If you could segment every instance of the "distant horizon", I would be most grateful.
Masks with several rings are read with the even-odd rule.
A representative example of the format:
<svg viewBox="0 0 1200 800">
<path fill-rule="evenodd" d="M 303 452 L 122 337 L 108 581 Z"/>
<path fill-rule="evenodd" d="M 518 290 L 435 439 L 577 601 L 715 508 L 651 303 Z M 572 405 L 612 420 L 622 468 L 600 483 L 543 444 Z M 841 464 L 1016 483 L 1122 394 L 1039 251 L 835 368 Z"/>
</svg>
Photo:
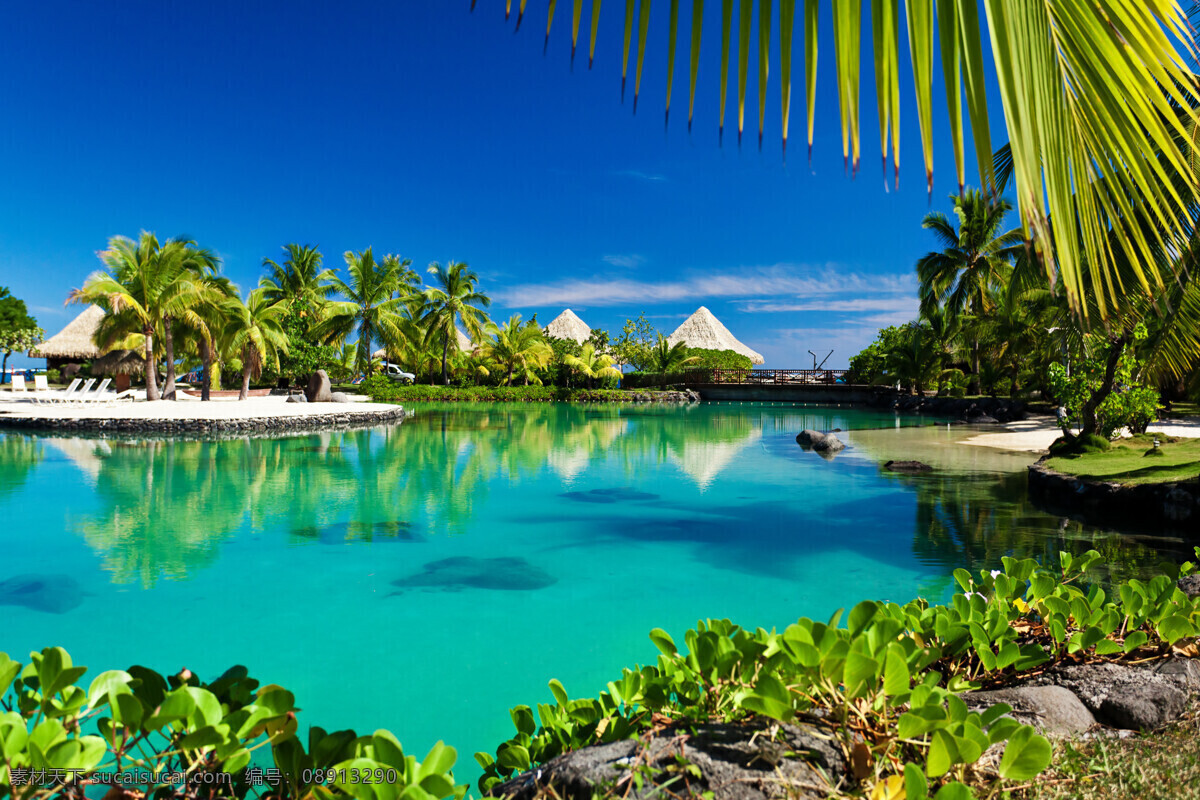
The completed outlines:
<svg viewBox="0 0 1200 800">
<path fill-rule="evenodd" d="M 736 146 L 736 100 L 727 111 L 724 147 L 717 145 L 715 48 L 702 57 L 693 132 L 687 133 L 686 45 L 677 51 L 674 112 L 664 133 L 665 52 L 648 51 L 637 114 L 631 116 L 633 73 L 624 106 L 620 98 L 621 15 L 603 16 L 594 70 L 569 62 L 570 28 L 556 28 L 543 57 L 542 37 L 530 19 L 515 37 L 501 10 L 418 3 L 341 11 L 311 2 L 276 8 L 131 2 L 118 5 L 72 6 L 69 15 L 53 4 L 14 8 L 0 67 L 10 78 L 11 125 L 2 148 L 11 154 L 0 198 L 0 277 L 51 337 L 78 313 L 62 300 L 101 265 L 95 255 L 113 235 L 186 235 L 222 256 L 224 272 L 245 292 L 258 283 L 263 258 L 279 259 L 286 242 L 321 244 L 327 267 L 343 269 L 342 252 L 367 248 L 409 256 L 419 272 L 431 261 L 463 260 L 479 273 L 497 322 L 516 312 L 545 324 L 569 306 L 590 326 L 618 334 L 625 319 L 643 314 L 665 335 L 703 304 L 741 341 L 764 356 L 768 368 L 811 368 L 809 352 L 835 351 L 827 366 L 841 368 L 885 326 L 907 322 L 918 313 L 914 262 L 935 244 L 919 224 L 929 210 L 951 211 L 946 197 L 957 189 L 945 116 L 934 113 L 935 181 L 932 200 L 926 195 L 914 101 L 908 88 L 901 109 L 904 166 L 898 192 L 879 172 L 874 102 L 862 107 L 863 163 L 857 178 L 843 174 L 832 47 L 820 51 L 816 140 L 811 167 L 804 156 L 803 83 L 795 72 L 789 158 L 779 152 L 779 83 L 768 84 L 767 137 L 760 153 L 755 130 Z M 93 35 L 98 28 L 119 30 L 145 47 L 116 49 Z M 748 126 L 757 126 L 757 87 L 752 77 L 746 111 Z M 911 86 L 907 49 L 901 59 L 901 86 Z M 666 8 L 654 7 L 651 31 L 664 27 Z M 154 35 L 164 29 L 191 31 L 186 40 Z M 22 356 L 10 365 L 41 365 Z M 873 58 L 865 35 L 863 64 Z"/>
</svg>

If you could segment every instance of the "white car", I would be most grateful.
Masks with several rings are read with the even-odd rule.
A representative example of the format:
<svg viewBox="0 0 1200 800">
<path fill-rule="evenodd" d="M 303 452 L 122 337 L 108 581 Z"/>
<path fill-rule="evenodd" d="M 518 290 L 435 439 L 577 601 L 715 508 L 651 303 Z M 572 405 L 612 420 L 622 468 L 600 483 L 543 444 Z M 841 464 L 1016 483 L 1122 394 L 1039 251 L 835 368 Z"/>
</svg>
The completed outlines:
<svg viewBox="0 0 1200 800">
<path fill-rule="evenodd" d="M 401 370 L 400 367 L 394 364 L 385 364 L 385 373 L 389 379 L 403 383 L 413 383 L 415 379 L 415 375 Z"/>
</svg>

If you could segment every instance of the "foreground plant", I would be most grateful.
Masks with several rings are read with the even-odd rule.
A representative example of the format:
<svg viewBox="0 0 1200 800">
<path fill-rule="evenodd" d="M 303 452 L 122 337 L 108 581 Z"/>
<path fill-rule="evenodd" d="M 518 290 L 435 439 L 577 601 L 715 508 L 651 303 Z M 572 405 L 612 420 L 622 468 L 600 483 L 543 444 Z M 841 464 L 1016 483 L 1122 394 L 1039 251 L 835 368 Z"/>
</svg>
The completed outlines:
<svg viewBox="0 0 1200 800">
<path fill-rule="evenodd" d="M 1050 764 L 1052 749 L 1045 737 L 1005 716 L 1012 709 L 1001 703 L 981 712 L 971 712 L 959 693 L 1010 683 L 1023 672 L 1058 660 L 1141 660 L 1169 655 L 1180 640 L 1197 635 L 1200 610 L 1165 574 L 1146 582 L 1131 579 L 1117 586 L 1111 599 L 1101 587 L 1080 585 L 1101 556 L 1091 551 L 1076 560 L 1062 552 L 1060 571 L 1051 573 L 1030 559 L 1003 558 L 1003 570 L 981 572 L 977 581 L 965 569 L 954 572 L 961 591 L 948 605 L 932 605 L 922 598 L 903 605 L 865 601 L 852 608 L 840 628 L 841 611 L 825 624 L 804 617 L 781 632 L 743 629 L 726 620 L 707 620 L 685 634 L 686 652 L 681 652 L 670 635 L 658 628 L 649 635 L 661 654 L 655 664 L 627 670 L 596 699 L 571 700 L 560 683 L 552 680 L 553 705 L 523 706 L 510 711 L 517 733 L 491 754 L 475 754 L 485 773 L 478 784 L 485 792 L 512 776 L 565 752 L 596 743 L 635 737 L 653 728 L 676 723 L 743 722 L 759 716 L 780 722 L 802 721 L 823 728 L 843 748 L 847 763 L 865 765 L 858 788 L 873 797 L 968 798 L 976 788 L 987 794 L 1033 778 Z M 993 776 L 977 768 L 984 751 L 1002 743 L 1005 749 Z M 1179 572 L 1196 571 L 1189 562 Z"/>
<path fill-rule="evenodd" d="M 22 665 L 0 652 L 0 796 L 30 800 L 53 797 L 84 798 L 86 788 L 121 787 L 124 797 L 194 797 L 199 796 L 325 798 L 351 797 L 367 800 L 462 798 L 467 786 L 453 783 L 454 749 L 437 742 L 421 763 L 404 753 L 397 739 L 385 729 L 363 737 L 350 730 L 329 732 L 313 726 L 301 740 L 293 693 L 275 685 L 260 686 L 243 667 L 234 667 L 208 685 L 186 670 L 169 678 L 141 666 L 99 673 L 86 689 L 79 682 L 87 667 L 75 666 L 66 651 L 56 646 L 31 654 L 31 663 Z M 138 783 L 114 783 L 116 773 Z"/>
</svg>

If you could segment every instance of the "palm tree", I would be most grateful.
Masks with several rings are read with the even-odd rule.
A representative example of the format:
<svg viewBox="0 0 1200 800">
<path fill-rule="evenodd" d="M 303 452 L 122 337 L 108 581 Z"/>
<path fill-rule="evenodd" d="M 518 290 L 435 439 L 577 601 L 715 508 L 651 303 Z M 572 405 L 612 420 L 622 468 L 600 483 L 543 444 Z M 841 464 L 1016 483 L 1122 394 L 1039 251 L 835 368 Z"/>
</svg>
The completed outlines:
<svg viewBox="0 0 1200 800">
<path fill-rule="evenodd" d="M 553 350 L 546 342 L 541 327 L 534 321 L 521 325 L 521 314 L 514 314 L 504 325 L 494 331 L 495 339 L 485 338 L 481 344 L 481 354 L 486 361 L 495 365 L 505 372 L 505 385 L 511 385 L 516 370 L 520 370 L 527 386 L 532 375 L 535 382 L 540 383 L 532 371 L 546 367 L 553 356 Z"/>
<path fill-rule="evenodd" d="M 381 338 L 387 339 L 396 335 L 397 318 L 403 304 L 416 290 L 419 279 L 409 267 L 411 260 L 388 254 L 380 263 L 375 260 L 372 247 L 358 253 L 347 251 L 344 256 L 350 280 L 334 279 L 333 285 L 348 301 L 331 303 L 327 310 L 327 318 L 322 329 L 335 332 L 335 340 L 344 341 L 352 332 L 357 332 L 358 363 L 369 375 L 374 342 Z"/>
<path fill-rule="evenodd" d="M 685 366 L 700 361 L 699 357 L 687 355 L 688 347 L 681 341 L 672 346 L 668 344 L 667 339 L 660 333 L 657 338 L 657 342 L 650 350 L 650 371 L 660 373 L 681 372 Z"/>
<path fill-rule="evenodd" d="M 952 197 L 959 226 L 957 230 L 947 216 L 937 211 L 926 215 L 921 226 L 933 232 L 944 249 L 928 253 L 916 263 L 922 312 L 927 314 L 936 306 L 943 306 L 952 320 L 979 321 L 991 311 L 992 291 L 1006 285 L 1012 270 L 1012 261 L 1022 249 L 1022 235 L 1018 229 L 1001 232 L 1005 214 L 1012 208 L 1005 200 L 994 200 L 981 191 L 968 190 L 960 197 Z M 976 330 L 972 336 L 972 381 L 969 391 L 976 395 L 979 390 L 979 336 Z"/>
<path fill-rule="evenodd" d="M 278 366 L 278 354 L 287 352 L 288 346 L 287 336 L 282 326 L 283 308 L 280 303 L 271 303 L 261 288 L 251 291 L 245 303 L 235 300 L 229 307 L 231 314 L 225 330 L 228 351 L 235 354 L 242 362 L 242 383 L 238 400 L 245 400 L 248 396 L 250 380 L 260 375 L 264 366 Z"/>
<path fill-rule="evenodd" d="M 167 365 L 167 378 L 162 396 L 174 399 L 174 373 L 173 318 L 188 315 L 199 294 L 199 285 L 205 276 L 211 275 L 217 264 L 217 258 L 206 250 L 197 249 L 193 241 L 182 238 L 170 239 L 160 244 L 154 234 L 143 231 L 137 242 L 121 235 L 111 238 L 107 249 L 99 254 L 108 271 L 92 272 L 82 288 L 71 291 L 67 302 L 95 304 L 106 310 L 106 314 L 97 333 L 97 343 L 106 348 L 126 340 L 132 335 L 140 335 L 146 363 L 147 400 L 160 400 L 157 382 L 157 341 L 161 334 Z"/>
<path fill-rule="evenodd" d="M 947 374 L 943 368 L 944 358 L 942 346 L 928 326 L 923 324 L 915 324 L 911 326 L 910 335 L 904 345 L 888 353 L 888 364 L 891 371 L 901 382 L 909 386 L 915 394 L 921 395 L 927 385 L 939 381 Z"/>
<path fill-rule="evenodd" d="M 477 341 L 483 338 L 487 317 L 484 309 L 490 307 L 491 299 L 477 290 L 478 276 L 464 263 L 451 261 L 447 268 L 435 262 L 430 265 L 427 272 L 435 277 L 435 286 L 424 291 L 426 307 L 419 321 L 426 332 L 427 341 L 440 342 L 442 346 L 441 367 L 443 384 L 449 385 L 447 362 L 450 342 L 457 337 L 456 324 L 461 321 L 471 339 Z"/>
<path fill-rule="evenodd" d="M 609 354 L 597 354 L 594 343 L 588 342 L 583 345 L 579 355 L 566 355 L 563 359 L 563 363 L 581 374 L 588 379 L 589 387 L 593 386 L 595 380 L 611 377 L 620 379 L 621 373 L 614 365 L 614 360 Z"/>
<path fill-rule="evenodd" d="M 219 352 L 219 340 L 229 320 L 232 306 L 231 301 L 238 301 L 237 289 L 227 277 L 214 274 L 203 277 L 198 288 L 197 302 L 179 324 L 192 335 L 197 353 L 202 365 L 202 378 L 201 401 L 209 401 L 212 382 L 212 365 Z"/>
<path fill-rule="evenodd" d="M 303 299 L 315 308 L 321 306 L 335 290 L 333 283 L 335 276 L 334 270 L 321 268 L 323 257 L 317 246 L 290 243 L 282 247 L 287 255 L 282 265 L 268 258 L 263 259 L 262 266 L 269 272 L 260 279 L 259 286 L 265 293 L 265 299 L 271 302 L 288 301 Z"/>
<path fill-rule="evenodd" d="M 946 107 L 960 192 L 965 176 L 964 134 L 968 127 L 984 189 L 995 191 L 986 75 L 997 75 L 1025 234 L 1031 239 L 1046 274 L 1061 277 L 1072 309 L 1081 318 L 1088 313 L 1084 301 L 1096 298 L 1099 317 L 1124 306 L 1129 290 L 1115 280 L 1121 260 L 1136 274 L 1139 294 L 1150 294 L 1169 285 L 1170 266 L 1159 254 L 1181 250 L 1191 227 L 1186 211 L 1200 199 L 1200 182 L 1191 166 L 1200 87 L 1192 74 L 1192 28 L 1183 7 L 1176 1 L 1096 3 L 1085 0 L 986 0 L 986 28 L 975 2 L 936 0 L 916 0 L 906 2 L 903 17 L 897 0 L 878 0 L 871 4 L 874 64 L 881 150 L 885 165 L 889 149 L 898 172 L 901 51 L 909 48 L 928 189 L 933 192 L 934 71 L 944 76 Z M 786 151 L 790 110 L 795 0 L 779 0 L 776 32 L 772 30 L 772 0 L 741 0 L 735 27 L 731 0 L 708 11 L 721 17 L 720 35 L 702 34 L 704 4 L 696 1 L 690 23 L 692 44 L 688 120 L 691 125 L 701 41 L 720 50 L 721 68 L 711 74 L 720 90 L 719 127 L 725 126 L 730 42 L 738 31 L 737 111 L 739 142 L 743 126 L 752 24 L 759 29 L 758 68 L 759 133 L 761 141 L 769 77 L 779 76 L 783 144 Z M 857 170 L 860 156 L 860 56 L 864 0 L 838 0 L 832 28 L 844 158 Z M 818 2 L 807 0 L 802 18 L 809 152 L 813 143 L 819 34 Z M 625 4 L 624 86 L 632 31 L 638 30 L 635 102 L 639 91 L 650 23 L 649 2 Z M 673 63 L 679 16 L 674 2 L 662 50 Z M 1160 153 L 1169 170 L 1147 169 L 1147 163 Z M 669 113 L 674 71 L 668 69 L 666 99 Z M 941 71 L 934 68 L 934 41 L 940 41 Z M 593 16 L 590 52 L 594 54 L 598 16 Z M 1083 279 L 1090 271 L 1100 278 L 1088 288 Z M 556 5 L 551 1 L 547 21 L 547 39 Z M 578 32 L 580 5 L 577 1 L 572 35 Z M 1117 207 L 1133 215 L 1113 222 Z M 1143 223 L 1154 231 L 1146 237 L 1137 230 Z M 770 68 L 771 52 L 779 53 L 776 68 Z M 1118 246 L 1105 239 L 1112 230 Z M 1176 188 L 1173 176 L 1186 176 Z"/>
</svg>

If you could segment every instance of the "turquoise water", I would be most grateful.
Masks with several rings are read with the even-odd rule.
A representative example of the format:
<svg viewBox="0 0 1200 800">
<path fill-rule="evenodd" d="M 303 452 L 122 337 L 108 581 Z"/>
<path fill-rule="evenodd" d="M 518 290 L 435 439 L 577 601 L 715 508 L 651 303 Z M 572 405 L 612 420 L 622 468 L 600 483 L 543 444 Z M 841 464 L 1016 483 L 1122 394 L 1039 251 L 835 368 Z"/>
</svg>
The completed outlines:
<svg viewBox="0 0 1200 800">
<path fill-rule="evenodd" d="M 656 625 L 678 634 L 702 617 L 727 617 L 748 626 L 784 626 L 801 614 L 822 618 L 865 597 L 896 600 L 945 595 L 953 568 L 994 566 L 1005 553 L 1046 556 L 1099 544 L 1124 568 L 1135 570 L 1177 545 L 1111 536 L 1038 512 L 1024 500 L 1024 467 L 1034 458 L 959 444 L 964 431 L 885 413 L 745 403 L 682 407 L 582 406 L 424 406 L 405 424 L 308 436 L 207 442 L 0 436 L 0 649 L 24 659 L 27 651 L 58 643 L 95 671 L 138 663 L 169 673 L 185 667 L 209 679 L 237 662 L 258 678 L 294 689 L 306 723 L 331 728 L 390 729 L 418 756 L 439 738 L 459 749 L 459 779 L 475 778 L 474 750 L 489 749 L 511 733 L 508 707 L 551 700 L 546 682 L 557 676 L 573 695 L 594 694 L 624 666 L 652 661 L 656 652 L 645 634 Z M 850 448 L 829 462 L 798 447 L 793 438 L 802 428 L 843 429 Z M 915 455 L 940 467 L 930 476 L 903 477 L 880 471 L 881 460 Z"/>
</svg>

